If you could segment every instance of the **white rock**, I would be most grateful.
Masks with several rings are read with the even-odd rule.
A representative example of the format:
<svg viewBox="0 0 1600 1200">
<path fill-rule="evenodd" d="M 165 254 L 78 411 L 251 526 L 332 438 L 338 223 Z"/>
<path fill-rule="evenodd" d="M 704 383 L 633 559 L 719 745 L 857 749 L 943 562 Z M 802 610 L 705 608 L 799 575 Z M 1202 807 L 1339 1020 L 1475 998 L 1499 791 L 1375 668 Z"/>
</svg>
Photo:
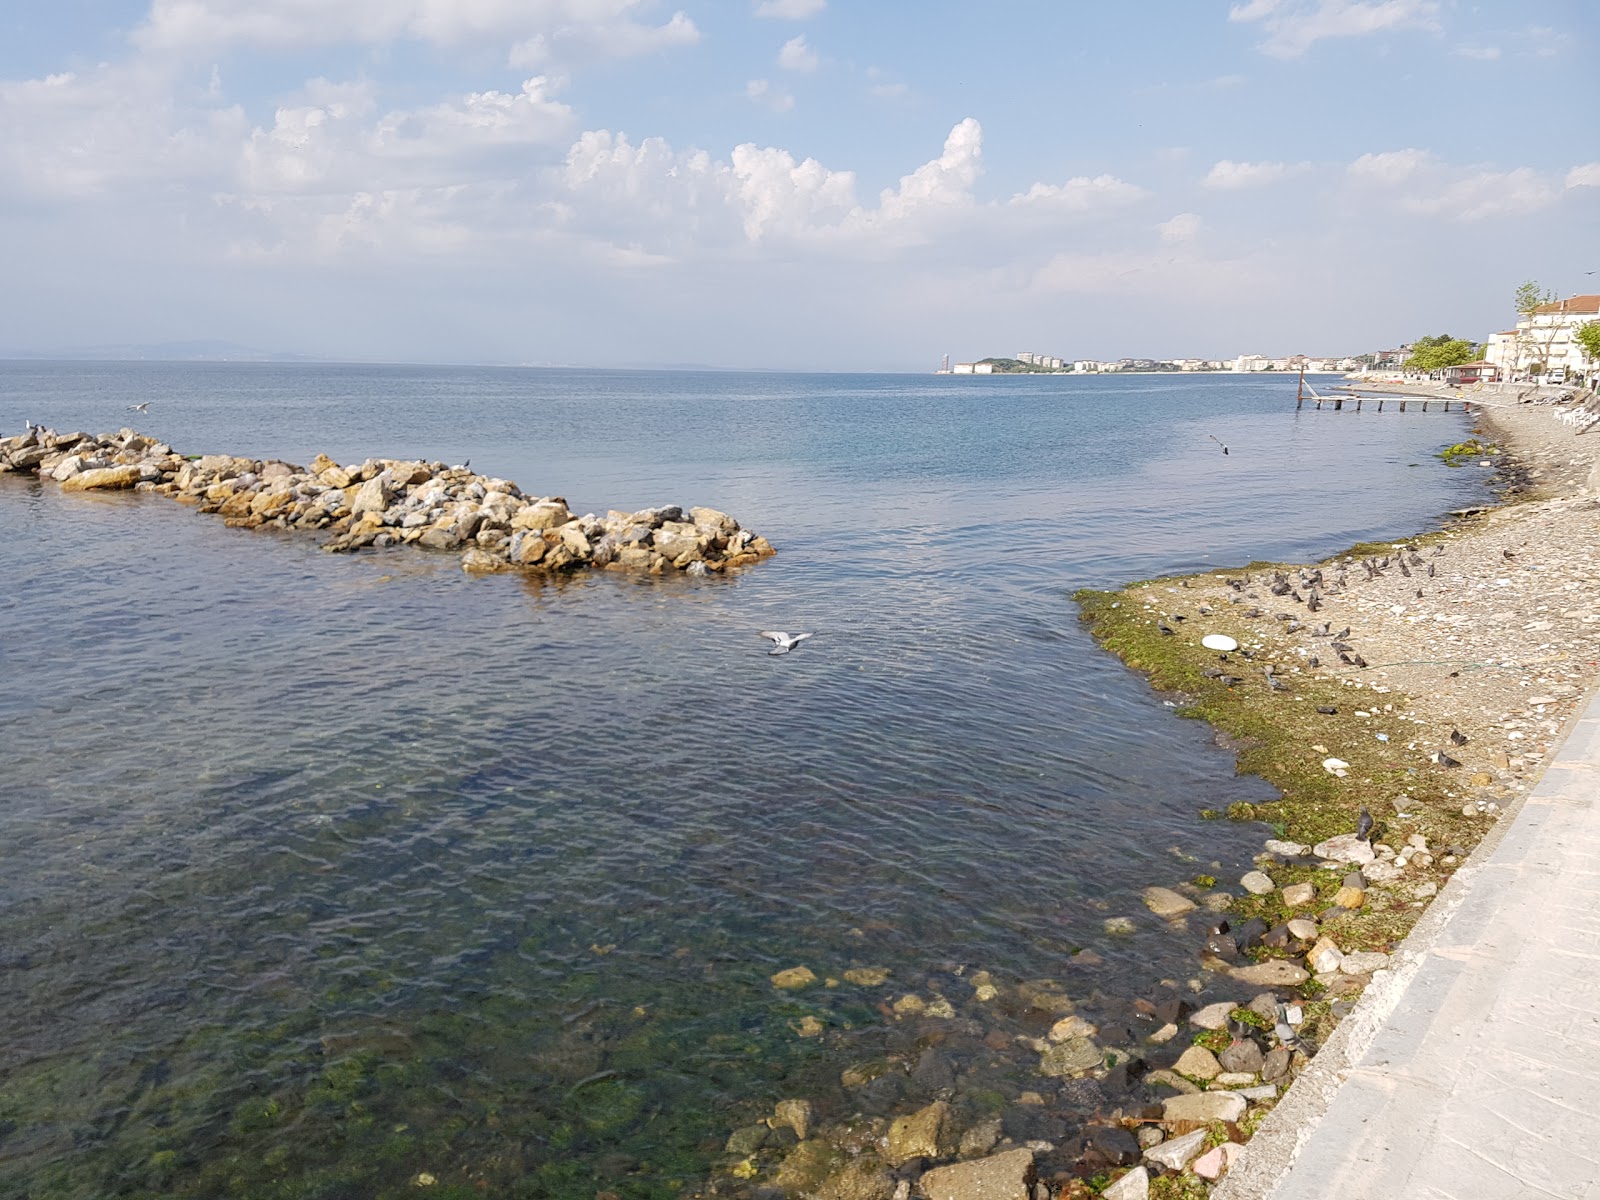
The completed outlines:
<svg viewBox="0 0 1600 1200">
<path fill-rule="evenodd" d="M 1352 833 L 1335 836 L 1318 844 L 1311 851 L 1318 857 L 1332 861 L 1362 865 L 1373 862 L 1376 856 L 1372 846 Z"/>
<path fill-rule="evenodd" d="M 1355 952 L 1344 956 L 1339 964 L 1339 970 L 1346 975 L 1368 974 L 1374 971 L 1387 967 L 1389 959 L 1387 955 L 1376 952 Z"/>
<path fill-rule="evenodd" d="M 1149 1173 L 1144 1166 L 1137 1166 L 1119 1179 L 1101 1193 L 1103 1200 L 1147 1200 L 1149 1193 Z"/>
<path fill-rule="evenodd" d="M 1143 1158 L 1173 1171 L 1180 1171 L 1202 1151 L 1207 1134 L 1207 1130 L 1197 1130 L 1159 1144 L 1145 1151 Z"/>
<path fill-rule="evenodd" d="M 1229 1001 L 1224 1001 L 1209 1005 L 1191 1014 L 1188 1018 L 1189 1023 L 1196 1027 L 1209 1030 L 1219 1030 L 1226 1027 L 1229 1015 L 1237 1005 Z"/>
<path fill-rule="evenodd" d="M 1240 883 L 1247 891 L 1254 895 L 1264 895 L 1273 892 L 1276 886 L 1271 878 L 1262 871 L 1250 871 L 1240 878 Z"/>
<path fill-rule="evenodd" d="M 1293 857 L 1303 855 L 1308 852 L 1308 847 L 1298 843 L 1269 838 L 1264 844 L 1264 848 L 1267 852 L 1288 857 Z"/>
</svg>

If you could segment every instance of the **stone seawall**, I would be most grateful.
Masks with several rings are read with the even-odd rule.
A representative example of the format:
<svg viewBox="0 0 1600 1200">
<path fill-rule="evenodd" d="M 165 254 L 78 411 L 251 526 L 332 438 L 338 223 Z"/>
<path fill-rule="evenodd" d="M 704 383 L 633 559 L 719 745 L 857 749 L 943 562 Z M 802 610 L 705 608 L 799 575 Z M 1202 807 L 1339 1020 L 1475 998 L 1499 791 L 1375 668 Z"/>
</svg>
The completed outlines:
<svg viewBox="0 0 1600 1200">
<path fill-rule="evenodd" d="M 665 506 L 638 511 L 575 516 L 560 496 L 530 497 L 513 483 L 437 462 L 379 459 L 343 466 L 320 454 L 309 466 L 224 455 L 184 456 L 156 439 L 126 428 L 114 434 L 61 433 L 32 426 L 26 433 L 0 441 L 0 472 L 24 474 L 59 483 L 63 491 L 135 490 L 157 493 L 223 517 L 228 527 L 293 529 L 323 534 L 323 549 L 336 553 L 404 545 L 460 554 L 464 570 L 476 572 L 523 568 L 565 572 L 588 568 L 703 574 L 747 566 L 775 553 L 771 545 L 726 514 L 710 508 Z"/>
</svg>

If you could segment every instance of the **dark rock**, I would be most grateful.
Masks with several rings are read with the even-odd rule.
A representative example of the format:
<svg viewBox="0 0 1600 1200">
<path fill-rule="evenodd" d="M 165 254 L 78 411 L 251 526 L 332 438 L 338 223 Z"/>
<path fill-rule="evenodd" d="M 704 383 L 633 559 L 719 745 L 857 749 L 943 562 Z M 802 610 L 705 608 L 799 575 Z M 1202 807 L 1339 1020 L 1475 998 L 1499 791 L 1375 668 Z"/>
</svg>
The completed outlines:
<svg viewBox="0 0 1600 1200">
<path fill-rule="evenodd" d="M 1343 886 L 1353 888 L 1362 889 L 1366 889 L 1369 885 L 1360 871 L 1353 871 L 1345 876 L 1343 882 Z"/>
<path fill-rule="evenodd" d="M 1173 1024 L 1179 1023 L 1190 1010 L 1188 1003 L 1181 997 L 1169 997 L 1156 1002 L 1154 1012 L 1155 1019 L 1158 1025 Z"/>
<path fill-rule="evenodd" d="M 1022 1143 L 1039 1140 L 1057 1142 L 1065 1136 L 1067 1129 L 1066 1121 L 1035 1105 L 1019 1105 L 1007 1110 L 1001 1117 L 1002 1129 L 1006 1137 L 1015 1142 Z"/>
<path fill-rule="evenodd" d="M 1138 1161 L 1141 1154 L 1141 1148 L 1135 1136 L 1126 1129 L 1109 1126 L 1091 1126 L 1086 1128 L 1083 1135 L 1088 1148 L 1097 1153 L 1109 1165 L 1115 1166 L 1128 1165 Z"/>
<path fill-rule="evenodd" d="M 1060 1089 L 1059 1096 L 1062 1104 L 1074 1108 L 1086 1110 L 1096 1109 L 1104 1105 L 1107 1099 L 1106 1090 L 1101 1082 L 1088 1078 L 1079 1078 L 1066 1081 Z"/>
<path fill-rule="evenodd" d="M 1254 997 L 1245 1007 L 1268 1020 L 1276 1020 L 1278 1008 L 1278 998 L 1271 992 L 1263 992 Z"/>
<path fill-rule="evenodd" d="M 1262 944 L 1271 948 L 1286 948 L 1290 940 L 1290 935 L 1286 924 L 1281 924 L 1270 929 L 1261 937 Z"/>
<path fill-rule="evenodd" d="M 1100 1025 L 1097 1038 L 1100 1043 L 1116 1046 L 1128 1046 L 1141 1040 L 1140 1036 L 1128 1025 L 1118 1022 L 1113 1022 Z"/>
<path fill-rule="evenodd" d="M 1203 945 L 1203 951 L 1208 955 L 1217 957 L 1227 961 L 1232 961 L 1238 956 L 1238 947 L 1231 937 L 1223 935 L 1214 935 L 1207 938 Z"/>
<path fill-rule="evenodd" d="M 1241 951 L 1246 951 L 1259 944 L 1268 928 L 1265 922 L 1260 918 L 1251 918 L 1232 930 L 1235 941 Z"/>
<path fill-rule="evenodd" d="M 1228 1072 L 1259 1073 L 1263 1065 L 1263 1055 L 1259 1045 L 1253 1039 L 1244 1038 L 1235 1040 L 1219 1054 L 1218 1060 L 1223 1069 Z"/>
<path fill-rule="evenodd" d="M 1265 1057 L 1260 1072 L 1263 1082 L 1274 1083 L 1282 1079 L 1287 1075 L 1291 1058 L 1290 1052 L 1286 1047 L 1280 1046 L 1270 1051 Z"/>
<path fill-rule="evenodd" d="M 948 1058 L 937 1050 L 930 1048 L 923 1052 L 912 1073 L 913 1084 L 928 1092 L 951 1091 L 955 1085 L 955 1071 Z"/>
</svg>

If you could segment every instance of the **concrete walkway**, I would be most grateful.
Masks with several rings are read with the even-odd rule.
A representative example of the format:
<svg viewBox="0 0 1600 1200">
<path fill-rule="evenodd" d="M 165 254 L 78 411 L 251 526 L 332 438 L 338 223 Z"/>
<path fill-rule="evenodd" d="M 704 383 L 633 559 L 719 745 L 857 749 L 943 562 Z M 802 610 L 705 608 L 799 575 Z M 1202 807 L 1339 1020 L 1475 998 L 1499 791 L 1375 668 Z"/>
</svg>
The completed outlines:
<svg viewBox="0 0 1600 1200">
<path fill-rule="evenodd" d="M 1401 1200 L 1495 1200 L 1600 1198 L 1600 700 L 1593 697 L 1531 796 L 1453 878 L 1401 949 L 1395 971 L 1379 973 L 1358 1005 L 1250 1144 L 1214 1200 Z"/>
</svg>

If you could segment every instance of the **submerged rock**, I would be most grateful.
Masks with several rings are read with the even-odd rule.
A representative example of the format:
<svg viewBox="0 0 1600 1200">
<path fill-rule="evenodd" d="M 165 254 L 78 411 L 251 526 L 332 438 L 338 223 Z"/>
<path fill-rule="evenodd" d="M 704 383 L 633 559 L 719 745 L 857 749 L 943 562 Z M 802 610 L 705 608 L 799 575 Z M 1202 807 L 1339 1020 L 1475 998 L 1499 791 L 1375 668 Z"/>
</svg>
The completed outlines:
<svg viewBox="0 0 1600 1200">
<path fill-rule="evenodd" d="M 1195 910 L 1197 904 L 1175 891 L 1162 887 L 1147 887 L 1142 893 L 1144 902 L 1149 909 L 1158 916 L 1168 918 L 1183 915 Z"/>
</svg>

